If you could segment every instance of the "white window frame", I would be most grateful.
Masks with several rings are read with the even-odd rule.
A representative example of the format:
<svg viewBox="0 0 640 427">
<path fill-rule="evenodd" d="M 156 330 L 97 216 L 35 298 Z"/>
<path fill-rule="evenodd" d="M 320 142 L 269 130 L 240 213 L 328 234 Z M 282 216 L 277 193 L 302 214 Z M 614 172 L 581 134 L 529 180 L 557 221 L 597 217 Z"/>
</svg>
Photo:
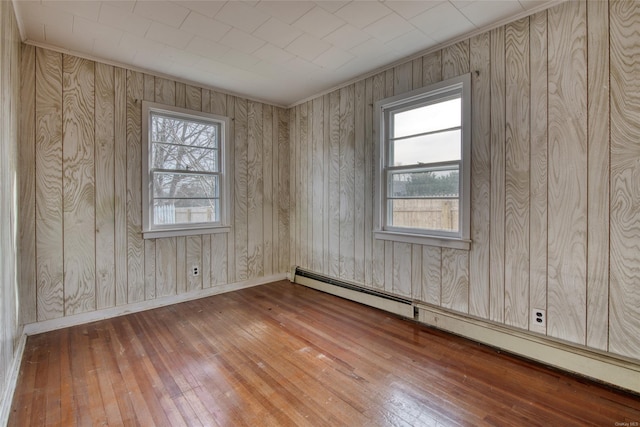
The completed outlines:
<svg viewBox="0 0 640 427">
<path fill-rule="evenodd" d="M 375 221 L 374 237 L 378 239 L 470 250 L 470 234 L 471 150 L 471 82 L 470 74 L 466 74 L 409 92 L 377 101 L 374 107 L 374 129 L 377 134 L 375 138 L 377 146 L 375 152 Z M 416 229 L 390 226 L 387 214 L 388 175 L 387 171 L 390 146 L 388 136 L 390 112 L 409 109 L 413 106 L 422 105 L 427 102 L 445 98 L 455 93 L 460 93 L 462 102 L 461 142 L 462 143 L 459 173 L 459 221 L 458 232 L 450 232 L 443 230 Z"/>
<path fill-rule="evenodd" d="M 230 166 L 228 153 L 230 121 L 228 117 L 221 116 L 162 104 L 142 101 L 142 184 L 143 238 L 148 239 L 168 237 L 207 234 L 229 232 L 231 228 L 230 219 L 230 205 L 231 201 L 230 180 Z M 157 113 L 181 119 L 208 122 L 219 125 L 221 132 L 219 144 L 219 184 L 220 188 L 219 199 L 220 221 L 186 224 L 164 225 L 153 225 L 153 181 L 151 177 L 151 146 L 152 142 L 150 137 L 152 113 Z"/>
</svg>

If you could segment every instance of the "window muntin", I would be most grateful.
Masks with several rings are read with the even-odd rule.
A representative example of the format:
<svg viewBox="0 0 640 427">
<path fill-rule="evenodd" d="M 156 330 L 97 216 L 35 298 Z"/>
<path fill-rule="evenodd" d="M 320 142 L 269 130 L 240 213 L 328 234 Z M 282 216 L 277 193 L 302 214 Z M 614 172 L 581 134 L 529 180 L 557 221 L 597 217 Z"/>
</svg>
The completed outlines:
<svg viewBox="0 0 640 427">
<path fill-rule="evenodd" d="M 377 235 L 387 232 L 400 235 L 433 236 L 439 239 L 469 240 L 469 209 L 470 113 L 470 76 L 466 75 L 402 95 L 379 101 L 376 105 L 380 121 L 380 140 L 379 203 L 379 232 L 375 236 L 386 239 L 390 237 Z"/>
<path fill-rule="evenodd" d="M 146 237 L 214 232 L 216 228 L 225 227 L 225 205 L 226 201 L 224 151 L 227 119 L 223 117 L 145 102 L 143 106 L 143 114 L 146 119 L 144 132 L 145 140 L 145 190 L 143 200 L 145 213 L 143 226 Z"/>
</svg>

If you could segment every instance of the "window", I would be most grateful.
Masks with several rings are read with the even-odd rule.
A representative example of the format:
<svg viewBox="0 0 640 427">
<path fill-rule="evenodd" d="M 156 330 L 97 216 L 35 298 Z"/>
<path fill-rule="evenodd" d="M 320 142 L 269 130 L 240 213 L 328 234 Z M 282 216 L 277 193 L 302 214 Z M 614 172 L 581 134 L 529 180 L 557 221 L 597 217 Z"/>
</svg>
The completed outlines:
<svg viewBox="0 0 640 427">
<path fill-rule="evenodd" d="M 211 233 L 229 231 L 227 208 L 229 195 L 225 161 L 225 154 L 228 123 L 228 118 L 143 101 L 143 233 L 145 238 Z"/>
<path fill-rule="evenodd" d="M 470 179 L 470 75 L 465 75 L 421 89 L 382 100 L 376 103 L 376 127 L 379 131 L 378 168 L 376 176 L 376 206 L 378 220 L 376 238 L 465 249 L 469 249 Z"/>
</svg>

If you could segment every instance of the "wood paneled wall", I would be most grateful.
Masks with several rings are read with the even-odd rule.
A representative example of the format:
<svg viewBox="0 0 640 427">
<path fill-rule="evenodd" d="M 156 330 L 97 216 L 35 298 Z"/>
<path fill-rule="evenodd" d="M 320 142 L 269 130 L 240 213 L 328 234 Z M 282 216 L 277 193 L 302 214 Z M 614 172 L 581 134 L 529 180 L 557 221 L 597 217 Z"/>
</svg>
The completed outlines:
<svg viewBox="0 0 640 427">
<path fill-rule="evenodd" d="M 22 52 L 22 128 L 20 169 L 21 191 L 21 282 L 25 324 L 52 319 L 285 273 L 289 266 L 289 114 L 284 109 L 193 86 L 44 49 L 25 45 Z M 144 240 L 142 236 L 142 180 L 141 101 L 145 100 L 232 117 L 229 154 L 232 158 L 232 229 L 230 233 Z M 193 277 L 189 272 L 194 263 L 200 266 L 201 274 Z"/>
<path fill-rule="evenodd" d="M 10 372 L 16 353 L 17 345 L 21 330 L 19 318 L 18 283 L 17 253 L 18 237 L 18 210 L 17 199 L 22 187 L 18 188 L 17 172 L 19 151 L 18 138 L 19 121 L 20 69 L 20 38 L 12 3 L 3 1 L 0 4 L 0 400 L 0 425 L 7 414 L 2 409 L 8 410 L 4 404 L 5 393 L 8 389 Z"/>
<path fill-rule="evenodd" d="M 632 1 L 593 2 L 571 1 L 405 63 L 291 109 L 291 264 L 480 318 L 640 360 L 640 172 L 639 164 L 640 68 L 640 3 Z M 471 251 L 465 251 L 372 239 L 374 151 L 377 135 L 372 116 L 375 101 L 468 72 L 472 73 L 472 144 Z M 531 309 L 547 310 L 547 328 L 541 328 L 531 322 Z"/>
</svg>

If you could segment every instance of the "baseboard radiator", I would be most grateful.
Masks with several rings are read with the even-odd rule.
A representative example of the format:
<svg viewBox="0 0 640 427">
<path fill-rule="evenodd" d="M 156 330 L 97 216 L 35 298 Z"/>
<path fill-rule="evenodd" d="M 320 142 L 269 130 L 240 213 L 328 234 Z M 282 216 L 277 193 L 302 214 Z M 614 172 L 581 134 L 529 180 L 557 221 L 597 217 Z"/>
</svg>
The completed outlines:
<svg viewBox="0 0 640 427">
<path fill-rule="evenodd" d="M 423 324 L 474 340 L 492 347 L 604 383 L 640 394 L 640 364 L 633 360 L 571 344 L 538 334 L 525 331 L 426 304 L 375 290 L 299 268 L 294 266 L 289 276 L 290 281 L 318 290 L 415 320 Z"/>
<path fill-rule="evenodd" d="M 318 290 L 383 310 L 394 313 L 407 318 L 414 318 L 414 309 L 412 300 L 388 294 L 372 289 L 363 287 L 353 283 L 333 278 L 295 267 L 290 276 L 291 281 Z"/>
</svg>

